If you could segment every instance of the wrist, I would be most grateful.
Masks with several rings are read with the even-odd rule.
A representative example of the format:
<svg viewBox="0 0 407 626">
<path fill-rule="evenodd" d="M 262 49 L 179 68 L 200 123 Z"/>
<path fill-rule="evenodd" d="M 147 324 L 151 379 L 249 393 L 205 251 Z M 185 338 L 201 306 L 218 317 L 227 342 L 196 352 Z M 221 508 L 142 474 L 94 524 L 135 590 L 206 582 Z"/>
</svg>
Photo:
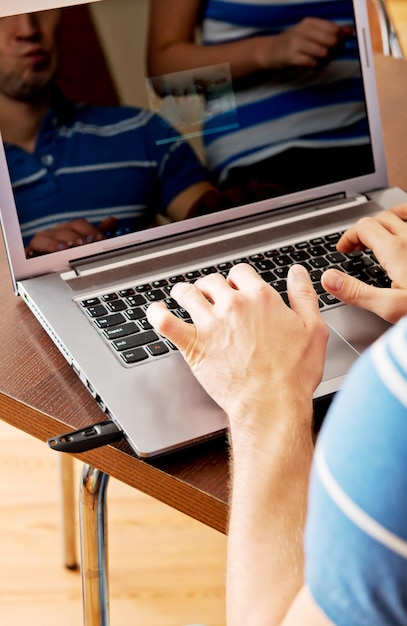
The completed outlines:
<svg viewBox="0 0 407 626">
<path fill-rule="evenodd" d="M 288 441 L 297 440 L 304 442 L 312 439 L 313 402 L 311 393 L 302 393 L 283 387 L 270 394 L 252 394 L 249 401 L 238 399 L 229 412 L 230 437 L 235 456 L 239 454 L 250 454 L 254 451 L 262 450 L 269 451 Z"/>
</svg>

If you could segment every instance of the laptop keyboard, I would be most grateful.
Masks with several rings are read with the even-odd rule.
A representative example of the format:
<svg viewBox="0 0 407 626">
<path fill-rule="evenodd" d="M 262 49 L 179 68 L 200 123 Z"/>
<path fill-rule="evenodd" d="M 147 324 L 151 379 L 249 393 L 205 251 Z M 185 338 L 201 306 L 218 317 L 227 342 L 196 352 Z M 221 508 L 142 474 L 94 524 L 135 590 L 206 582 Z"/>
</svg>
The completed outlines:
<svg viewBox="0 0 407 626">
<path fill-rule="evenodd" d="M 334 233 L 287 246 L 271 249 L 245 257 L 236 258 L 181 274 L 167 276 L 149 283 L 140 284 L 80 300 L 78 304 L 91 321 L 95 328 L 119 358 L 123 364 L 128 366 L 167 354 L 176 349 L 174 345 L 155 331 L 146 319 L 146 312 L 150 303 L 162 300 L 173 313 L 188 323 L 192 323 L 191 316 L 169 295 L 174 284 L 181 281 L 194 282 L 200 277 L 213 273 L 220 273 L 226 276 L 232 266 L 242 262 L 248 263 L 254 267 L 263 279 L 277 290 L 288 306 L 286 277 L 290 266 L 295 262 L 306 266 L 318 296 L 321 311 L 340 302 L 324 290 L 320 282 L 322 274 L 327 268 L 336 268 L 354 276 L 371 285 L 382 287 L 390 287 L 390 281 L 371 250 L 353 252 L 349 254 L 343 254 L 337 251 L 336 244 L 342 233 Z"/>
</svg>

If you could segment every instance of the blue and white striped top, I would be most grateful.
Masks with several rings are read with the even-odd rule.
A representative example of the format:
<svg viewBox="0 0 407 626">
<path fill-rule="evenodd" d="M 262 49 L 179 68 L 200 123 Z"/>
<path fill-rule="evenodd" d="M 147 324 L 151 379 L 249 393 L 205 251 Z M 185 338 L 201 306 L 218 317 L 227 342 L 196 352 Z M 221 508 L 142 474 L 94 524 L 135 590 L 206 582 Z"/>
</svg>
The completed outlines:
<svg viewBox="0 0 407 626">
<path fill-rule="evenodd" d="M 306 534 L 306 579 L 315 600 L 332 622 L 338 626 L 399 626 L 407 624 L 407 318 L 404 318 L 359 359 L 351 371 L 343 388 L 337 395 L 331 407 L 317 442 L 310 489 L 310 504 Z"/>
<path fill-rule="evenodd" d="M 204 138 L 208 167 L 215 172 L 220 182 L 224 181 L 230 168 L 250 165 L 294 147 L 309 148 L 363 145 L 369 141 L 368 128 L 356 38 L 349 38 L 329 62 L 316 69 L 292 68 L 285 70 L 270 70 L 267 82 L 264 74 L 234 85 L 237 114 L 237 127 L 230 129 L 230 113 L 224 113 L 224 118 L 216 116 L 206 123 Z M 232 42 L 255 36 L 273 36 L 291 27 L 306 17 L 317 17 L 333 21 L 341 25 L 355 24 L 351 0 L 318 0 L 307 2 L 292 0 L 205 0 L 202 30 L 203 44 L 210 45 Z M 214 130 L 218 128 L 225 128 L 218 132 Z"/>
<path fill-rule="evenodd" d="M 49 229 L 59 223 L 82 217 L 96 226 L 107 217 L 114 216 L 120 220 L 120 226 L 114 236 L 149 226 L 157 213 L 165 213 L 166 208 L 176 195 L 191 185 L 207 178 L 207 174 L 188 143 L 160 117 L 146 110 L 129 107 L 96 107 L 69 102 L 61 97 L 43 119 L 34 153 L 30 154 L 18 146 L 6 144 L 6 153 L 25 246 L 36 232 Z"/>
</svg>

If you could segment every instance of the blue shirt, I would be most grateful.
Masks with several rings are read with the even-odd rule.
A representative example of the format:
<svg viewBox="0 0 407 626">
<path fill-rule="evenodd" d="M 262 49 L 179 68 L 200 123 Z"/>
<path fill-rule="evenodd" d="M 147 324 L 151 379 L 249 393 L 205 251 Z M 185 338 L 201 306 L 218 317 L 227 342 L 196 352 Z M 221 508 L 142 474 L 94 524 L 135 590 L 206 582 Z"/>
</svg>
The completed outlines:
<svg viewBox="0 0 407 626">
<path fill-rule="evenodd" d="M 189 144 L 162 118 L 146 110 L 129 107 L 104 107 L 83 105 L 60 99 L 43 120 L 33 155 L 14 145 L 6 144 L 6 153 L 25 246 L 37 231 L 50 229 L 57 224 L 82 217 L 96 226 L 107 217 L 114 216 L 120 220 L 120 226 L 113 236 L 149 226 L 157 213 L 165 213 L 166 208 L 176 195 L 193 184 L 206 179 L 207 174 Z"/>
<path fill-rule="evenodd" d="M 295 68 L 265 72 L 233 84 L 236 110 L 235 117 L 230 110 L 220 115 L 215 115 L 206 123 L 204 139 L 208 167 L 215 172 L 219 181 L 223 183 L 231 167 L 243 167 L 264 160 L 291 148 L 326 148 L 363 145 L 369 141 L 369 135 L 356 39 L 350 36 L 335 52 L 329 61 L 315 69 Z M 291 0 L 284 2 L 273 0 L 206 0 L 204 4 L 203 41 L 207 46 L 237 41 L 256 36 L 274 36 L 293 26 L 306 17 L 316 17 L 347 26 L 355 24 L 351 0 L 316 0 L 309 2 Z"/>
<path fill-rule="evenodd" d="M 331 407 L 318 439 L 311 480 L 309 510 L 306 533 L 306 579 L 315 600 L 332 622 L 338 626 L 405 626 L 407 622 L 407 317 L 389 331 L 360 358 L 351 371 L 343 388 L 337 395 Z"/>
</svg>

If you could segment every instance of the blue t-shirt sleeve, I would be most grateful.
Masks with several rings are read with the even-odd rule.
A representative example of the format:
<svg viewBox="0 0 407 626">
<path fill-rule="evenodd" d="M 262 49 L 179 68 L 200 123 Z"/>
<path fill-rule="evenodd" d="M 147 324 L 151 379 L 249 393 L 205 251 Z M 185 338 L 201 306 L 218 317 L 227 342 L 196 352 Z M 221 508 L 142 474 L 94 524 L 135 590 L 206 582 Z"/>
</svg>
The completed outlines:
<svg viewBox="0 0 407 626">
<path fill-rule="evenodd" d="M 158 115 L 153 115 L 148 125 L 148 149 L 157 165 L 158 183 L 160 187 L 159 191 L 162 207 L 166 208 L 177 195 L 194 184 L 208 179 L 210 175 L 187 140 L 163 118 Z"/>
<path fill-rule="evenodd" d="M 405 319 L 389 331 L 361 357 L 351 371 L 343 388 L 337 395 L 329 411 L 318 439 L 311 478 L 309 508 L 305 539 L 306 561 L 306 581 L 316 602 L 332 622 L 338 626 L 399 626 L 407 624 L 407 320 Z"/>
</svg>

